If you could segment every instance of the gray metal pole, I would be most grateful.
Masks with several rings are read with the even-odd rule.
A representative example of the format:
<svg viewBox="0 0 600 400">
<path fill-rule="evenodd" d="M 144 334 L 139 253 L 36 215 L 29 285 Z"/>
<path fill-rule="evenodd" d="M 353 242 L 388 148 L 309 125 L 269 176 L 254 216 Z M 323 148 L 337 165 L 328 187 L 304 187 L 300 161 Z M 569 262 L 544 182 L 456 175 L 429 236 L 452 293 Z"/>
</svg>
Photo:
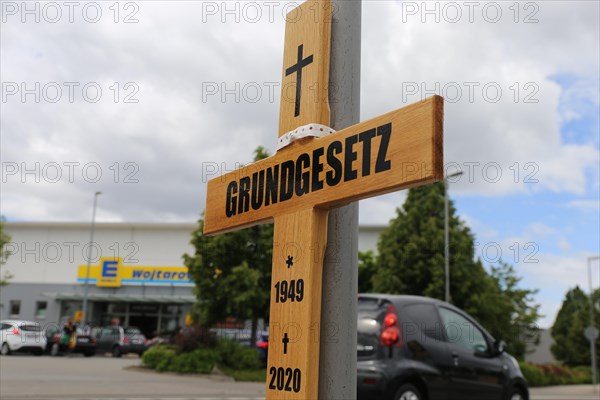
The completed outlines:
<svg viewBox="0 0 600 400">
<path fill-rule="evenodd" d="M 97 199 L 101 192 L 95 192 L 94 196 L 93 209 L 92 220 L 91 227 L 90 240 L 88 248 L 87 263 L 86 272 L 86 278 L 84 284 L 84 289 L 82 311 L 82 318 L 81 322 L 86 325 L 87 319 L 87 308 L 88 298 L 88 284 L 90 272 L 91 254 L 91 249 L 93 241 L 94 235 L 95 223 L 95 219 L 97 203 Z"/>
<path fill-rule="evenodd" d="M 328 243 L 323 273 L 323 286 L 320 349 L 319 399 L 328 400 L 356 399 L 357 347 L 358 238 L 358 202 L 330 211 L 328 226 Z M 360 115 L 361 18 L 361 0 L 333 0 L 333 15 L 330 74 L 330 103 L 332 128 L 338 130 L 359 122 Z"/>
<path fill-rule="evenodd" d="M 448 190 L 449 186 L 448 179 L 451 178 L 460 176 L 464 173 L 462 171 L 458 171 L 444 178 L 444 226 L 445 248 L 444 246 L 445 254 L 444 258 L 445 262 L 445 301 L 449 303 L 451 299 L 450 290 L 450 254 L 449 231 L 449 201 Z"/>
<path fill-rule="evenodd" d="M 587 259 L 588 263 L 588 277 L 590 297 L 590 326 L 595 328 L 594 317 L 593 289 L 592 280 L 592 273 L 591 264 L 592 260 L 599 259 L 600 257 L 590 257 Z M 590 343 L 591 361 L 593 384 L 594 392 L 596 392 L 597 376 L 596 348 L 595 343 L 597 339 L 593 335 L 590 339 Z"/>
<path fill-rule="evenodd" d="M 448 186 L 447 177 L 444 180 L 444 209 L 445 207 L 444 216 L 444 220 L 445 254 L 444 261 L 445 259 L 445 296 L 444 298 L 446 302 L 450 302 L 450 288 L 449 265 L 449 256 L 450 258 L 449 249 L 449 231 L 448 200 Z"/>
</svg>

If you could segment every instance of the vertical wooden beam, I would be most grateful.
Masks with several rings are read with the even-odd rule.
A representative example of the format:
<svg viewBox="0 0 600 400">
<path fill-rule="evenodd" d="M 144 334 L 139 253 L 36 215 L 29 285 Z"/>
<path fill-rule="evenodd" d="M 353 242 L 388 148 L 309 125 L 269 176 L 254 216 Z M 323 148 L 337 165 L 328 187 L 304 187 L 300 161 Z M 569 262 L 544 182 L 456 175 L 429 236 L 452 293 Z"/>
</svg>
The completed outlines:
<svg viewBox="0 0 600 400">
<path fill-rule="evenodd" d="M 322 268 L 327 236 L 327 211 L 310 208 L 288 213 L 275 218 L 274 243 L 269 334 L 269 348 L 267 374 L 267 399 L 318 399 L 319 354 L 322 278 Z"/>
<path fill-rule="evenodd" d="M 330 48 L 333 7 L 330 0 L 309 0 L 293 10 L 286 17 L 286 24 L 281 96 L 280 105 L 279 136 L 304 125 L 315 123 L 326 125 L 330 125 L 329 92 Z M 302 68 L 302 73 L 300 107 L 300 113 L 296 116 L 296 107 L 297 72 L 288 73 L 288 69 L 298 64 L 299 46 L 302 46 L 302 59 L 312 56 L 311 63 Z"/>
</svg>

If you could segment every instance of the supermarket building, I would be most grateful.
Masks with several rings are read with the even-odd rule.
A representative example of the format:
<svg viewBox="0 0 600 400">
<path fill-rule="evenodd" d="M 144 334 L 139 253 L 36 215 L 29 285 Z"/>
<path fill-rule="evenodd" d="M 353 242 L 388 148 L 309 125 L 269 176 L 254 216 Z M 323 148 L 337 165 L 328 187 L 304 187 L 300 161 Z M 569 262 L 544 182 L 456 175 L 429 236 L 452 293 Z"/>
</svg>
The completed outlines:
<svg viewBox="0 0 600 400">
<path fill-rule="evenodd" d="M 195 302 L 194 287 L 182 258 L 183 253 L 192 254 L 194 250 L 190 244 L 191 234 L 199 226 L 194 223 L 96 223 L 93 242 L 90 246 L 90 223 L 24 222 L 5 222 L 5 230 L 12 238 L 5 248 L 10 254 L 2 268 L 2 274 L 6 271 L 13 275 L 9 285 L 0 288 L 0 319 L 20 319 L 37 321 L 44 325 L 60 324 L 69 318 L 77 318 L 82 308 L 86 279 L 88 294 L 88 321 L 95 326 L 107 325 L 116 317 L 121 324 L 137 326 L 149 337 L 175 331 L 186 323 L 186 318 Z M 360 226 L 359 231 L 359 250 L 375 250 L 378 236 L 383 226 Z M 87 265 L 88 251 L 92 254 L 89 269 Z"/>
</svg>

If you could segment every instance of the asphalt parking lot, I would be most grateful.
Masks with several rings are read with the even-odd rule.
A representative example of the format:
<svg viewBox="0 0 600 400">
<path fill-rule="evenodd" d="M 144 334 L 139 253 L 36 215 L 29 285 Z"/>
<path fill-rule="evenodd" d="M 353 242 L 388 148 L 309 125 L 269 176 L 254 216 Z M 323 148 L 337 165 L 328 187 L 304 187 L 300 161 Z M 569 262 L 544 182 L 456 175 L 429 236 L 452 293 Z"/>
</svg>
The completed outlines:
<svg viewBox="0 0 600 400">
<path fill-rule="evenodd" d="M 265 387 L 263 383 L 247 383 L 233 382 L 229 377 L 217 376 L 204 377 L 154 373 L 139 368 L 140 360 L 136 356 L 117 359 L 99 356 L 87 358 L 77 355 L 70 357 L 38 357 L 26 355 L 0 357 L 0 400 L 51 400 L 55 399 L 78 400 L 135 400 L 169 400 L 216 399 L 245 400 L 264 399 Z M 531 400 L 597 400 L 600 396 L 594 393 L 591 385 L 572 386 L 531 389 Z"/>
<path fill-rule="evenodd" d="M 140 360 L 137 356 L 116 358 L 98 356 L 87 358 L 77 355 L 70 357 L 38 357 L 26 355 L 0 356 L 0 400 L 83 399 L 207 399 L 248 399 L 265 398 L 264 383 L 243 383 L 233 382 L 227 377 L 214 377 L 180 376 L 172 374 L 160 374 L 139 369 Z"/>
</svg>

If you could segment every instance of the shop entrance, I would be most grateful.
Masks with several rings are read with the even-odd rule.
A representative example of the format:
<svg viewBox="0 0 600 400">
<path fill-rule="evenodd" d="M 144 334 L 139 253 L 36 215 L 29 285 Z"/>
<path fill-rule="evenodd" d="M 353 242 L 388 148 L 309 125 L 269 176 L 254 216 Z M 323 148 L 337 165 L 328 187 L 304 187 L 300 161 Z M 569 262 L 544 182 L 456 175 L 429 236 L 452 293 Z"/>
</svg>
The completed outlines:
<svg viewBox="0 0 600 400">
<path fill-rule="evenodd" d="M 146 303 L 129 303 L 128 326 L 133 326 L 138 328 L 147 338 L 157 337 L 160 312 L 160 304 Z"/>
<path fill-rule="evenodd" d="M 151 338 L 157 336 L 157 329 L 159 320 L 158 316 L 148 316 L 143 315 L 139 316 L 130 316 L 128 325 L 136 327 L 143 333 L 146 338 Z"/>
<path fill-rule="evenodd" d="M 121 326 L 126 327 L 133 326 L 139 328 L 142 333 L 148 338 L 152 338 L 158 335 L 174 335 L 182 325 L 182 318 L 190 307 L 179 304 L 165 304 L 142 302 L 94 302 L 92 309 L 92 324 L 95 326 L 109 326 L 114 319 L 118 319 Z"/>
</svg>

